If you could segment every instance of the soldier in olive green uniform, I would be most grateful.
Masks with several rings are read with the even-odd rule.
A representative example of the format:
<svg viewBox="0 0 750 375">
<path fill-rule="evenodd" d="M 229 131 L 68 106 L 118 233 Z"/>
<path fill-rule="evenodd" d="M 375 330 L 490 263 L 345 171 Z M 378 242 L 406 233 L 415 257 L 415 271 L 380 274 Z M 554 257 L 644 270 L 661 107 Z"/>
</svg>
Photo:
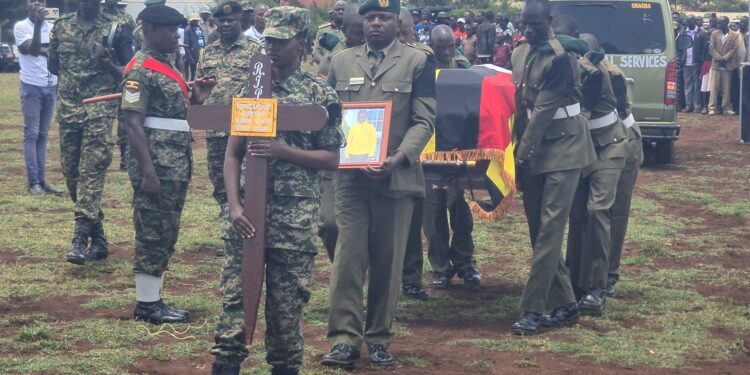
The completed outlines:
<svg viewBox="0 0 750 375">
<path fill-rule="evenodd" d="M 548 23 L 551 18 L 548 2 L 541 0 L 527 0 L 521 14 L 525 30 L 526 43 L 519 45 L 512 53 L 513 79 L 516 88 L 517 108 L 519 112 L 516 157 L 518 168 L 519 184 L 523 192 L 524 209 L 527 217 L 533 254 L 529 278 L 520 300 L 521 317 L 512 327 L 514 334 L 535 334 L 542 322 L 544 312 L 552 311 L 544 320 L 551 326 L 567 323 L 579 316 L 567 269 L 562 256 L 562 243 L 570 209 L 583 168 L 589 165 L 596 157 L 584 115 L 580 111 L 581 86 L 576 53 L 586 53 L 585 43 L 553 34 Z"/>
<path fill-rule="evenodd" d="M 303 54 L 310 19 L 309 10 L 293 7 L 271 8 L 265 15 L 266 25 L 263 35 L 266 39 L 266 48 L 273 61 L 273 79 L 272 96 L 282 104 L 297 105 L 318 105 L 326 107 L 329 113 L 328 122 L 322 130 L 314 132 L 280 131 L 276 139 L 254 139 L 249 141 L 242 137 L 230 137 L 228 145 L 224 172 L 233 227 L 228 230 L 230 234 L 225 262 L 221 277 L 221 287 L 223 298 L 223 312 L 216 330 L 215 343 L 210 352 L 216 357 L 211 374 L 239 374 L 240 364 L 249 354 L 246 345 L 241 286 L 242 239 L 254 236 L 254 227 L 243 214 L 240 169 L 246 153 L 269 160 L 269 190 L 267 210 L 266 288 L 265 309 L 267 362 L 273 366 L 272 374 L 298 374 L 303 362 L 304 344 L 301 325 L 303 310 L 311 296 L 312 270 L 317 251 L 316 238 L 316 223 L 319 212 L 320 169 L 334 170 L 337 166 L 339 151 L 343 138 L 340 132 L 341 104 L 335 92 L 300 67 L 300 59 Z M 250 97 L 250 87 L 244 86 L 241 96 Z"/>
<path fill-rule="evenodd" d="M 154 324 L 184 322 L 188 319 L 187 311 L 174 309 L 164 304 L 161 299 L 161 291 L 169 260 L 174 252 L 179 233 L 180 221 L 192 172 L 191 134 L 186 119 L 188 107 L 192 103 L 203 103 L 214 81 L 210 77 L 195 81 L 192 96 L 181 75 L 175 68 L 171 59 L 172 54 L 177 47 L 177 26 L 185 19 L 177 10 L 163 5 L 151 5 L 139 14 L 143 27 L 146 44 L 126 70 L 123 87 L 121 106 L 127 126 L 128 146 L 128 172 L 133 188 L 133 222 L 135 229 L 135 252 L 133 269 L 135 273 L 136 303 L 134 315 L 137 320 L 144 320 Z"/>
<path fill-rule="evenodd" d="M 611 207 L 614 202 L 617 182 L 621 171 L 625 163 L 627 134 L 617 114 L 616 107 L 617 103 L 608 74 L 601 62 L 605 57 L 603 53 L 592 50 L 579 59 L 583 95 L 581 101 L 581 106 L 589 119 L 588 124 L 597 157 L 594 163 L 585 168 L 574 199 L 570 217 L 570 225 L 567 245 L 566 264 L 569 269 L 572 284 L 582 312 L 591 315 L 601 315 L 606 301 L 605 294 L 609 266 L 608 259 L 611 240 L 610 229 Z M 588 47 L 594 46 L 592 41 Z"/>
<path fill-rule="evenodd" d="M 250 61 L 252 56 L 263 51 L 263 45 L 251 38 L 242 36 L 241 23 L 242 12 L 240 4 L 233 2 L 227 2 L 217 7 L 213 15 L 218 25 L 227 24 L 231 25 L 231 31 L 222 32 L 219 40 L 208 45 L 204 50 L 198 65 L 197 77 L 212 76 L 216 78 L 217 84 L 205 104 L 221 104 L 230 105 L 233 97 L 237 96 L 247 80 L 250 69 Z M 209 176 L 214 188 L 213 196 L 219 205 L 222 221 L 228 221 L 227 200 L 224 184 L 223 168 L 225 152 L 229 134 L 222 131 L 206 131 L 207 153 L 207 164 Z M 227 239 L 226 234 L 222 234 L 223 239 Z M 223 249 L 218 252 L 221 255 Z"/>
<path fill-rule="evenodd" d="M 344 50 L 333 57 L 327 81 L 345 102 L 378 101 L 392 101 L 388 145 L 388 156 L 381 167 L 338 171 L 334 177 L 335 189 L 336 221 L 339 233 L 330 286 L 330 305 L 328 338 L 333 348 L 322 360 L 323 365 L 348 365 L 359 359 L 359 351 L 363 338 L 369 346 L 371 364 L 385 365 L 394 363 L 388 347 L 393 337 L 392 325 L 399 294 L 404 255 L 415 199 L 425 198 L 424 178 L 418 157 L 434 130 L 435 114 L 435 84 L 434 59 L 421 51 L 399 42 L 397 38 L 399 1 L 369 0 L 360 5 L 359 13 L 364 15 L 365 45 Z M 363 320 L 363 286 L 368 272 L 367 320 Z"/>
<path fill-rule="evenodd" d="M 125 65 L 132 56 L 132 38 L 127 27 L 117 27 L 109 49 L 102 46 L 103 39 L 108 41 L 114 25 L 118 25 L 118 21 L 101 11 L 98 0 L 82 0 L 77 13 L 68 14 L 56 21 L 51 32 L 48 63 L 49 71 L 59 76 L 57 120 L 60 126 L 60 141 L 62 169 L 71 198 L 75 203 L 76 226 L 71 249 L 67 257 L 68 262 L 81 265 L 87 260 L 106 259 L 108 252 L 107 243 L 102 222 L 104 215 L 101 207 L 106 171 L 112 160 L 112 125 L 117 113 L 117 102 L 112 101 L 83 105 L 81 99 L 111 93 L 118 90 L 121 74 L 119 66 Z M 86 249 L 90 237 L 91 247 Z"/>
<path fill-rule="evenodd" d="M 619 279 L 619 269 L 621 256 L 629 218 L 633 190 L 636 182 L 639 167 L 643 160 L 641 133 L 640 129 L 631 112 L 631 104 L 628 94 L 626 78 L 622 71 L 615 65 L 605 59 L 601 62 L 609 74 L 613 90 L 617 100 L 617 112 L 628 132 L 626 162 L 617 183 L 615 200 L 611 209 L 611 241 L 609 257 L 609 269 L 607 289 L 607 293 L 610 297 L 614 295 L 615 285 Z"/>
<path fill-rule="evenodd" d="M 464 197 L 463 189 L 432 189 L 428 187 L 426 192 L 427 196 L 423 203 L 424 207 L 416 208 L 411 227 L 404 261 L 403 282 L 403 293 L 407 296 L 418 299 L 425 299 L 429 296 L 421 285 L 423 265 L 421 232 L 423 228 L 428 241 L 428 256 L 433 272 L 433 287 L 437 289 L 446 289 L 450 284 L 451 279 L 457 272 L 467 286 L 478 286 L 481 278 L 475 269 L 475 261 L 473 257 L 474 244 L 471 235 L 473 224 L 472 213 Z M 455 37 L 447 25 L 438 25 L 431 32 L 432 49 L 435 53 L 436 69 L 466 69 L 471 67 L 471 63 L 463 56 L 455 54 Z M 407 11 L 406 15 L 411 20 L 411 16 Z M 452 241 L 450 235 L 453 231 Z M 404 21 L 402 16 L 402 27 Z"/>
<path fill-rule="evenodd" d="M 342 29 L 343 14 L 347 5 L 346 1 L 338 0 L 334 5 L 331 11 L 331 21 L 320 25 L 314 38 L 313 57 L 313 61 L 319 64 L 329 55 L 337 44 L 345 39 Z"/>
</svg>

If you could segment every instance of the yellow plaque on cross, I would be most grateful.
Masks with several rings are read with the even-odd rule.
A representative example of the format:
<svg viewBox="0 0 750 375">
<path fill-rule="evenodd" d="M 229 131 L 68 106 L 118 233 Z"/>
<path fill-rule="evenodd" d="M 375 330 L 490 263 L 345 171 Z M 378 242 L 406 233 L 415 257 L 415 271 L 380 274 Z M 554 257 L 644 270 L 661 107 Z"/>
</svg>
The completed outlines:
<svg viewBox="0 0 750 375">
<path fill-rule="evenodd" d="M 259 137 L 267 137 L 271 138 L 276 136 L 277 126 L 277 99 L 241 98 L 233 98 L 232 102 L 231 135 L 236 136 Z"/>
</svg>

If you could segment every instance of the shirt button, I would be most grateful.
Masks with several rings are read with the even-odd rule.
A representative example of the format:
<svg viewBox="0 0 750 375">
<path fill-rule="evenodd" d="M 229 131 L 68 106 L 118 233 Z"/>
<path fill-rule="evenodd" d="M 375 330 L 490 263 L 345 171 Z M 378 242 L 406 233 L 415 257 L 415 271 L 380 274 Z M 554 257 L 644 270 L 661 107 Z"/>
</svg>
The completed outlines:
<svg viewBox="0 0 750 375">
<path fill-rule="evenodd" d="M 395 88 L 394 91 L 397 92 L 400 90 L 397 88 Z"/>
<path fill-rule="evenodd" d="M 375 87 L 376 85 L 375 81 L 374 83 L 373 81 L 371 84 L 372 87 Z"/>
<path fill-rule="evenodd" d="M 561 132 L 561 135 L 564 136 L 565 136 L 566 133 L 565 132 Z"/>
</svg>

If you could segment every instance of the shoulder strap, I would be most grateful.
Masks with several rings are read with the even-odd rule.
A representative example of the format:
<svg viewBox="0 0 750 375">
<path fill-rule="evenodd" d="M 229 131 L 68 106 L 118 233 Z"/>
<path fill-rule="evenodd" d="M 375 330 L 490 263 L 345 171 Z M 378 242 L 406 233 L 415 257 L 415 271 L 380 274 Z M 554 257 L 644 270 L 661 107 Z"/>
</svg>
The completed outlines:
<svg viewBox="0 0 750 375">
<path fill-rule="evenodd" d="M 555 56 L 560 56 L 564 54 L 565 50 L 559 40 L 555 38 L 549 40 L 549 44 L 552 48 L 552 49 L 555 54 Z"/>
<path fill-rule="evenodd" d="M 187 84 L 179 73 L 169 66 L 151 57 L 146 57 L 140 65 L 141 67 L 161 74 L 175 81 L 180 87 L 186 98 L 189 98 L 189 90 Z M 123 75 L 136 66 L 138 59 L 138 55 L 129 62 L 124 71 Z"/>
</svg>

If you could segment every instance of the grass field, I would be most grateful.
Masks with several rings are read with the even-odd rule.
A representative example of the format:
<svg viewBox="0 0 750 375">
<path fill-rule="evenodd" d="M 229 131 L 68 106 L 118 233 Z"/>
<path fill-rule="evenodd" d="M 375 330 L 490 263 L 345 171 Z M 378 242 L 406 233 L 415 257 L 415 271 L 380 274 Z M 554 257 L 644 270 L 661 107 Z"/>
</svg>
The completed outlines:
<svg viewBox="0 0 750 375">
<path fill-rule="evenodd" d="M 607 311 L 602 318 L 583 318 L 576 326 L 528 338 L 513 337 L 508 328 L 517 316 L 516 306 L 528 273 L 530 248 L 520 203 L 499 223 L 477 223 L 474 234 L 478 267 L 483 277 L 482 287 L 470 291 L 459 286 L 446 292 L 432 291 L 429 302 L 401 300 L 397 315 L 397 336 L 392 346 L 399 366 L 388 370 L 371 369 L 364 362 L 354 372 L 365 373 L 435 374 L 476 373 L 674 373 L 746 373 L 750 367 L 750 255 L 748 224 L 750 213 L 750 148 L 735 144 L 736 117 L 718 117 L 709 125 L 701 115 L 682 116 L 683 131 L 675 165 L 643 169 L 636 193 L 617 297 L 609 300 Z M 180 240 L 167 277 L 165 300 L 192 311 L 194 318 L 190 324 L 158 327 L 132 321 L 134 294 L 131 266 L 133 234 L 130 201 L 132 192 L 126 175 L 113 164 L 107 177 L 104 205 L 111 255 L 109 260 L 78 267 L 64 262 L 73 227 L 72 202 L 56 197 L 31 198 L 26 193 L 22 148 L 22 123 L 16 74 L 1 74 L 0 79 L 0 319 L 0 374 L 204 374 L 210 372 L 212 331 L 221 308 L 217 288 L 222 259 L 213 255 L 218 245 L 218 208 L 210 195 L 202 136 L 195 144 L 195 171 L 184 212 Z M 318 374 L 344 373 L 319 367 L 318 360 L 329 348 L 325 340 L 328 307 L 327 290 L 330 268 L 327 258 L 321 254 L 316 262 L 314 293 L 306 312 L 307 361 L 303 373 Z M 48 181 L 63 188 L 56 123 L 50 134 Z M 267 374 L 262 341 L 253 345 L 243 374 Z"/>
</svg>

